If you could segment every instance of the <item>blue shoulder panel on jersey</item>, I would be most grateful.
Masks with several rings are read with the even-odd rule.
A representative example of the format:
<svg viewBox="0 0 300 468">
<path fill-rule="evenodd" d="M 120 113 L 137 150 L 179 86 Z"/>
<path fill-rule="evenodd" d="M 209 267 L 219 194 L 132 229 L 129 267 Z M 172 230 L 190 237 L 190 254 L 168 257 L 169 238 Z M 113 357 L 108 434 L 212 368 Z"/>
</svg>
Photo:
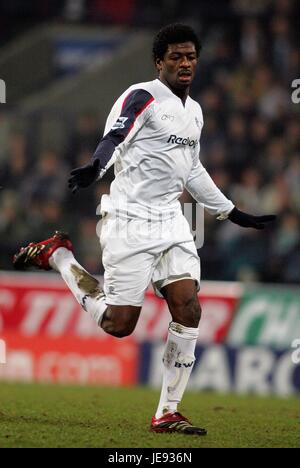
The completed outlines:
<svg viewBox="0 0 300 468">
<path fill-rule="evenodd" d="M 101 167 L 104 169 L 111 158 L 114 151 L 117 146 L 124 141 L 132 128 L 136 119 L 154 99 L 150 93 L 142 89 L 138 89 L 131 92 L 124 100 L 120 116 L 114 124 L 110 131 L 102 138 L 93 156 L 93 160 L 99 158 Z"/>
</svg>

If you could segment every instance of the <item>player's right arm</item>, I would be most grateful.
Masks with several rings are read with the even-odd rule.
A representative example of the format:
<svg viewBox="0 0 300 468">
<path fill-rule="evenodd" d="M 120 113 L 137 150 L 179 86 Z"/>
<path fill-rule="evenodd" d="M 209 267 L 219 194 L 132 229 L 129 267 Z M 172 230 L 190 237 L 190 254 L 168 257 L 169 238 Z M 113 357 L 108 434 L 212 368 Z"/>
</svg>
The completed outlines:
<svg viewBox="0 0 300 468">
<path fill-rule="evenodd" d="M 130 92 L 125 98 L 123 102 L 117 119 L 105 134 L 98 145 L 90 163 L 84 166 L 75 169 L 71 171 L 71 176 L 68 181 L 69 187 L 74 194 L 78 189 L 87 187 L 103 175 L 113 162 L 113 155 L 117 147 L 121 144 L 127 144 L 137 133 L 147 120 L 148 116 L 147 110 L 154 99 L 152 95 L 147 91 L 143 89 L 137 89 Z"/>
<path fill-rule="evenodd" d="M 273 215 L 255 216 L 241 211 L 235 207 L 231 200 L 227 199 L 225 196 L 215 184 L 199 160 L 197 160 L 186 183 L 186 187 L 187 189 L 196 201 L 204 205 L 205 209 L 212 215 L 218 215 L 217 219 L 224 220 L 228 218 L 231 222 L 243 227 L 249 227 L 257 229 L 262 229 L 269 223 L 275 220 L 277 216 Z"/>
</svg>

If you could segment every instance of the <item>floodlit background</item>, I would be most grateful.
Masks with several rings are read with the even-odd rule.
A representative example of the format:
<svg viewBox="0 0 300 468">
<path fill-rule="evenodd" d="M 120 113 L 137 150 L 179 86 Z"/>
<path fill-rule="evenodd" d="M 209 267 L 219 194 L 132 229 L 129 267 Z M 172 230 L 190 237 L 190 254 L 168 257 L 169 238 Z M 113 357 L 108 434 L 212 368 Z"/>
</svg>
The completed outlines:
<svg viewBox="0 0 300 468">
<path fill-rule="evenodd" d="M 299 92 L 292 88 L 293 81 L 300 78 L 297 0 L 168 0 L 145 2 L 141 0 L 88 0 L 34 1 L 10 0 L 0 2 L 0 78 L 6 82 L 6 104 L 0 104 L 0 197 L 0 338 L 7 342 L 7 365 L 0 365 L 0 378 L 4 380 L 37 381 L 123 386 L 141 384 L 160 386 L 161 359 L 169 318 L 165 303 L 155 298 L 150 290 L 135 334 L 124 340 L 116 340 L 97 329 L 75 301 L 56 274 L 17 274 L 12 272 L 12 256 L 20 246 L 49 237 L 57 229 L 68 231 L 75 245 L 76 258 L 93 274 L 102 275 L 101 253 L 95 227 L 99 219 L 95 214 L 101 195 L 108 192 L 113 175 L 112 170 L 99 183 L 73 196 L 68 190 L 67 181 L 70 170 L 89 161 L 102 135 L 106 117 L 116 98 L 131 84 L 154 79 L 156 74 L 151 57 L 152 38 L 160 27 L 174 21 L 186 22 L 195 28 L 203 45 L 197 75 L 190 94 L 201 104 L 204 115 L 204 127 L 201 140 L 201 156 L 203 163 L 220 189 L 243 210 L 255 214 L 278 214 L 278 221 L 263 231 L 240 228 L 232 223 L 217 221 L 209 215 L 205 217 L 205 244 L 200 251 L 203 283 L 200 295 L 203 309 L 196 363 L 189 386 L 196 391 L 211 389 L 226 392 L 291 395 L 300 392 L 300 353 L 291 347 L 294 340 L 300 338 L 300 145 L 299 103 L 292 101 L 293 91 L 299 102 Z M 181 201 L 192 202 L 190 196 L 185 192 Z"/>
</svg>

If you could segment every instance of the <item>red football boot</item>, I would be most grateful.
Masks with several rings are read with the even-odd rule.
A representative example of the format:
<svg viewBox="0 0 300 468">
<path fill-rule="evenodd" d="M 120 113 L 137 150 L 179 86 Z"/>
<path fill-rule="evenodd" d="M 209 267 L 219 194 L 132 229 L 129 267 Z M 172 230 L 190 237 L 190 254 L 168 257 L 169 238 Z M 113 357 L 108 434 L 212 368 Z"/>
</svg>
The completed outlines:
<svg viewBox="0 0 300 468">
<path fill-rule="evenodd" d="M 195 434 L 196 435 L 206 435 L 207 433 L 206 429 L 200 428 L 192 425 L 190 421 L 178 412 L 174 413 L 167 413 L 162 416 L 163 417 L 156 419 L 154 415 L 152 418 L 150 429 L 152 432 L 163 433 L 170 433 L 177 432 L 191 435 Z"/>
<path fill-rule="evenodd" d="M 37 243 L 30 243 L 26 248 L 21 248 L 19 252 L 14 256 L 13 261 L 14 268 L 18 270 L 24 270 L 31 266 L 37 267 L 37 268 L 45 270 L 50 270 L 52 269 L 49 263 L 49 258 L 57 248 L 62 247 L 66 248 L 71 251 L 73 251 L 73 247 L 70 239 L 69 238 L 68 234 L 58 231 L 56 231 L 54 235 L 50 238 L 41 242 Z"/>
</svg>

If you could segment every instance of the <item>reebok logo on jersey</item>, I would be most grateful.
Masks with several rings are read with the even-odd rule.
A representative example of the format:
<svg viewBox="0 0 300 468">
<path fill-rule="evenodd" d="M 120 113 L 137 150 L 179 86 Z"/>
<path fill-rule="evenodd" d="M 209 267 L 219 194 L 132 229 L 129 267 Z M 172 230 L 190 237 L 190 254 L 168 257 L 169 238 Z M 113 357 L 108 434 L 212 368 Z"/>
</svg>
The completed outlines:
<svg viewBox="0 0 300 468">
<path fill-rule="evenodd" d="M 128 117 L 119 117 L 112 127 L 112 129 L 121 129 L 125 128 L 125 123 L 128 119 Z"/>
<path fill-rule="evenodd" d="M 181 137 L 177 137 L 177 135 L 170 135 L 169 140 L 168 138 L 168 143 L 181 144 L 185 146 L 189 146 L 195 148 L 198 143 L 198 141 L 196 140 L 191 140 L 189 137 L 185 138 Z"/>
</svg>

